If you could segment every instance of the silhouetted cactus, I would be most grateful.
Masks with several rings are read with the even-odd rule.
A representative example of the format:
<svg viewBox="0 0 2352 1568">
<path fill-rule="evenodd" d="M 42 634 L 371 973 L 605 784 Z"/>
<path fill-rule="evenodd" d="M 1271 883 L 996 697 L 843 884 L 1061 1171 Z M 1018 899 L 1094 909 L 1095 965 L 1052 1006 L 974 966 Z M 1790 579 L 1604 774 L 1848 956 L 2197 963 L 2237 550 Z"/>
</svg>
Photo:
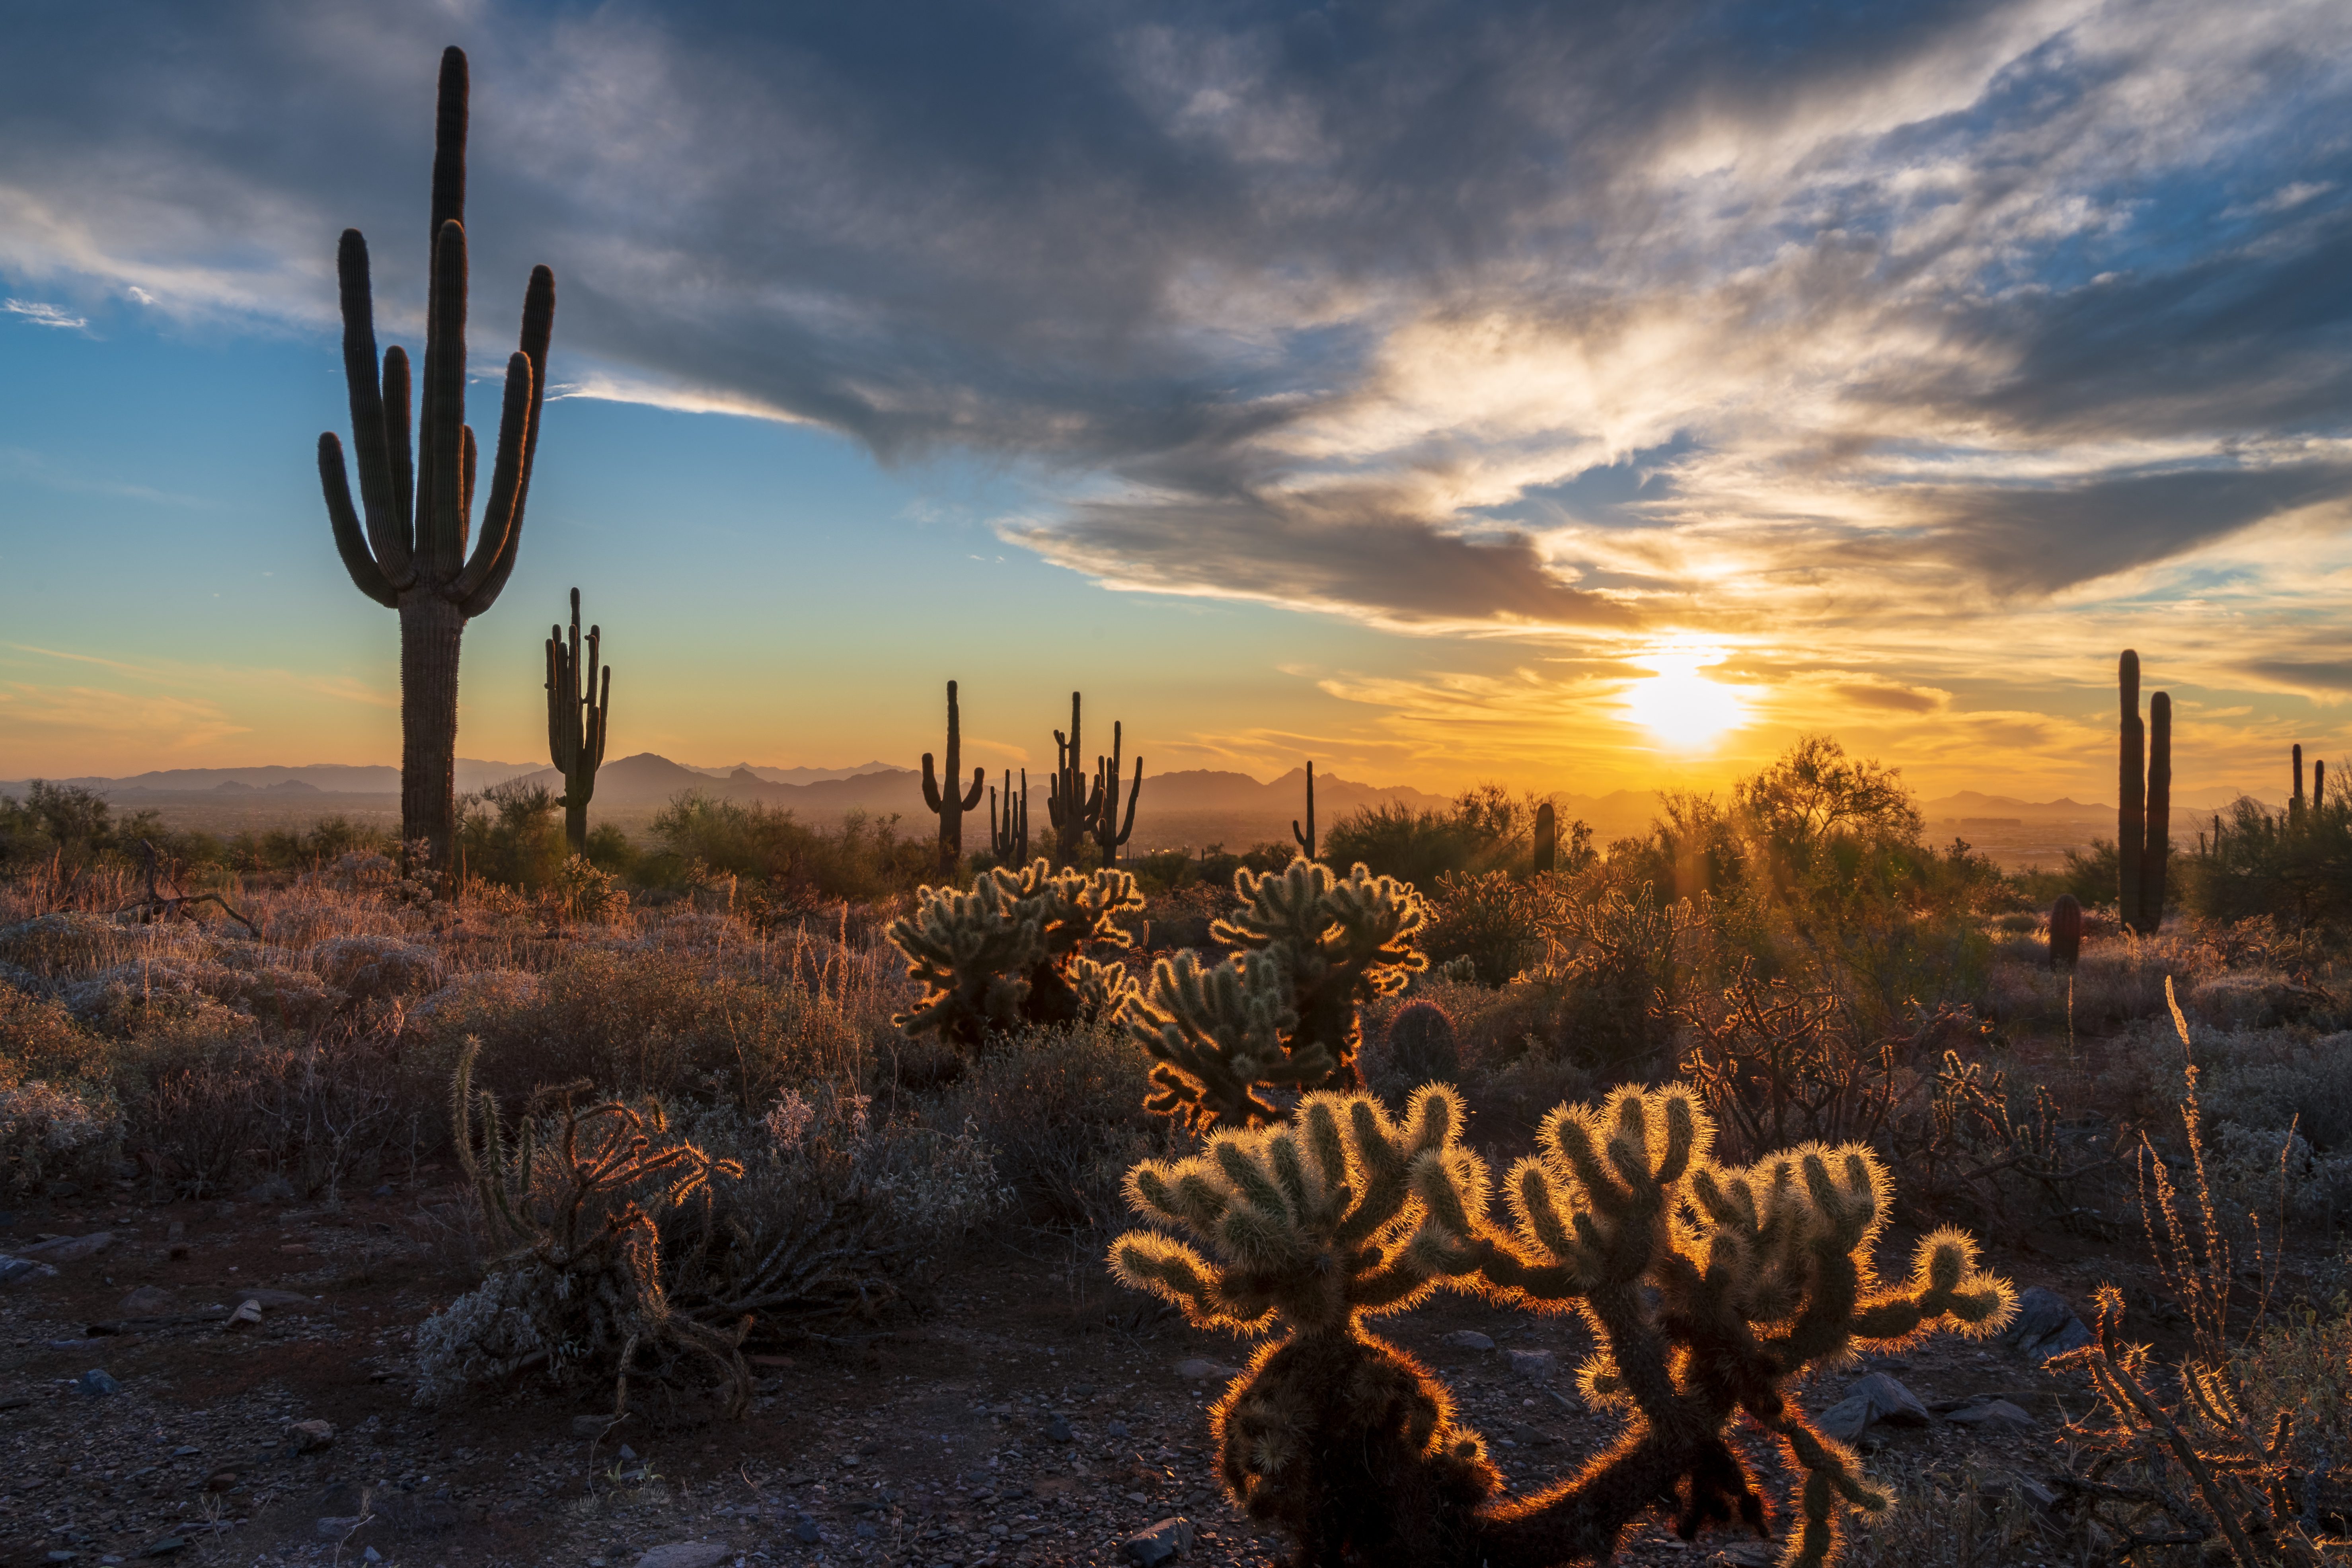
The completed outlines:
<svg viewBox="0 0 2352 1568">
<path fill-rule="evenodd" d="M 1654 1508 L 1675 1506 L 1680 1534 L 1735 1520 L 1764 1531 L 1765 1505 L 1727 1428 L 1741 1415 L 1777 1438 L 1798 1484 L 1798 1526 L 1782 1563 L 1816 1568 L 1835 1559 L 1845 1508 L 1884 1509 L 1852 1452 L 1816 1430 L 1795 1403 L 1794 1384 L 1809 1370 L 1948 1327 L 1978 1336 L 1998 1330 L 2013 1305 L 2010 1285 L 1980 1272 L 1973 1241 L 1948 1230 L 1924 1238 L 1906 1283 L 1881 1286 L 1872 1258 L 1891 1189 L 1868 1149 L 1801 1147 L 1738 1170 L 1710 1163 L 1713 1129 L 1689 1089 L 1622 1089 L 1601 1107 L 1561 1107 L 1505 1182 L 1513 1224 L 1493 1222 L 1487 1166 L 1459 1141 L 1465 1116 L 1453 1091 L 1433 1085 L 1416 1094 L 1402 1126 L 1364 1096 L 1310 1094 L 1284 1126 L 1218 1133 L 1201 1157 L 1135 1167 L 1129 1199 L 1160 1230 L 1186 1231 L 1214 1257 L 1160 1232 L 1130 1233 L 1110 1253 L 1120 1279 L 1173 1300 L 1198 1328 L 1288 1331 L 1259 1353 L 1211 1412 L 1226 1488 L 1245 1511 L 1291 1532 L 1301 1562 L 1516 1567 L 1610 1560 L 1626 1529 Z M 1528 1498 L 1496 1501 L 1501 1480 L 1427 1370 L 1363 1330 L 1364 1320 L 1414 1304 L 1443 1284 L 1542 1313 L 1578 1313 L 1601 1342 L 1579 1379 L 1590 1403 L 1626 1413 L 1626 1430 L 1576 1477 Z"/>
<path fill-rule="evenodd" d="M 1451 1016 L 1435 1003 L 1423 999 L 1407 1003 L 1391 1018 L 1386 1034 L 1386 1066 L 1391 1075 L 1413 1084 L 1454 1081 L 1459 1076 L 1460 1063 L 1456 1032 Z"/>
<path fill-rule="evenodd" d="M 892 923 L 888 937 L 909 960 L 908 974 L 925 988 L 914 1007 L 892 1021 L 908 1035 L 935 1031 L 958 1045 L 975 1048 L 1024 1026 L 1049 1025 L 1118 1016 L 1134 997 L 1134 984 L 1122 968 L 1086 957 L 1087 947 L 1127 948 L 1133 939 L 1115 923 L 1117 916 L 1140 911 L 1145 902 L 1130 873 L 1113 868 L 1055 873 L 1042 858 L 1021 870 L 995 867 L 979 876 L 971 893 L 923 887 L 915 913 Z"/>
<path fill-rule="evenodd" d="M 2049 921 L 2049 956 L 2052 968 L 2074 969 L 2079 963 L 2084 921 L 2081 905 L 2072 894 L 2061 894 L 2053 903 Z"/>
<path fill-rule="evenodd" d="M 1557 844 L 1556 815 L 1554 806 L 1547 801 L 1538 806 L 1535 816 L 1532 868 L 1537 875 L 1552 872 L 1556 866 Z"/>
<path fill-rule="evenodd" d="M 550 745 L 552 765 L 564 776 L 565 787 L 561 801 L 566 811 L 566 837 L 573 854 L 585 855 L 587 837 L 587 808 L 593 795 L 594 779 L 604 754 L 609 710 L 610 668 L 600 666 L 601 627 L 591 625 L 583 665 L 580 595 L 576 586 L 570 593 L 570 626 L 568 641 L 562 628 L 552 626 L 546 644 Z"/>
<path fill-rule="evenodd" d="M 2118 917 L 2127 928 L 2137 929 L 2141 902 L 2146 827 L 2143 722 L 2139 715 L 2140 664 L 2137 652 L 2126 648 L 2119 658 L 2120 722 L 2119 726 L 2117 855 L 2119 870 Z"/>
<path fill-rule="evenodd" d="M 1055 773 L 1049 776 L 1049 822 L 1056 830 L 1054 859 L 1057 868 L 1074 866 L 1100 799 L 1087 797 L 1087 778 L 1082 762 L 1081 693 L 1073 691 L 1070 727 L 1067 734 L 1055 731 L 1058 756 Z"/>
<path fill-rule="evenodd" d="M 969 792 L 958 796 L 961 765 L 960 713 L 957 681 L 947 681 L 948 724 L 943 783 L 934 770 L 934 755 L 927 752 L 921 758 L 923 793 L 927 807 L 939 817 L 938 873 L 944 881 L 953 881 L 961 860 L 961 817 L 977 807 L 984 786 L 984 768 L 975 766 Z"/>
<path fill-rule="evenodd" d="M 2324 760 L 2315 759 L 2312 764 L 2312 786 L 2311 804 L 2315 812 L 2324 806 L 2326 769 Z"/>
<path fill-rule="evenodd" d="M 353 504 L 341 439 L 331 431 L 320 437 L 318 461 L 335 543 L 347 571 L 362 594 L 400 614 L 402 633 L 402 839 L 426 843 L 433 866 L 448 868 L 456 825 L 454 773 L 459 653 L 465 623 L 491 607 L 513 570 L 540 430 L 554 298 L 554 277 L 546 266 L 534 268 L 524 299 L 520 350 L 508 360 L 498 445 L 479 536 L 467 552 L 478 465 L 475 436 L 465 421 L 467 243 L 464 219 L 468 83 L 466 56 L 451 47 L 441 62 L 432 191 L 426 341 L 414 458 L 410 450 L 409 361 L 396 344 L 377 363 L 367 247 L 357 228 L 343 231 L 338 258 L 344 360 L 364 521 Z"/>
<path fill-rule="evenodd" d="M 1134 776 L 1129 791 L 1123 826 L 1118 810 L 1123 726 L 1114 721 L 1114 751 L 1108 759 L 1098 757 L 1093 795 L 1097 804 L 1088 830 L 1097 847 L 1101 865 L 1115 864 L 1118 850 L 1131 837 L 1144 763 L 1140 755 L 1135 761 Z"/>
<path fill-rule="evenodd" d="M 1148 994 L 1134 1010 L 1130 1030 L 1154 1059 L 1148 1108 L 1201 1131 L 1276 1120 L 1282 1111 L 1258 1089 L 1355 1089 L 1361 1084 L 1354 1060 L 1360 1042 L 1358 1010 L 1370 997 L 1395 992 L 1428 961 L 1412 943 L 1427 922 L 1427 909 L 1411 886 L 1356 866 L 1344 880 L 1318 862 L 1297 860 L 1281 872 L 1237 871 L 1234 885 L 1243 908 L 1211 927 L 1216 940 L 1243 950 L 1209 967 L 1190 949 L 1156 963 Z"/>
<path fill-rule="evenodd" d="M 996 790 L 992 785 L 990 792 L 991 851 L 1001 864 L 1026 864 L 1028 859 L 1028 797 L 1024 767 L 1021 772 L 1021 785 L 1017 797 L 1013 788 L 1013 770 L 1007 768 L 1004 777 L 1003 811 L 1000 817 Z"/>
<path fill-rule="evenodd" d="M 1306 764 L 1306 816 L 1303 831 L 1297 818 L 1293 821 L 1294 837 L 1303 851 L 1304 858 L 1310 861 L 1317 858 L 1317 833 L 1313 763 L 1310 758 Z"/>
<path fill-rule="evenodd" d="M 2303 747 L 2298 743 L 2292 746 L 2292 793 L 2290 802 L 2290 815 L 2300 816 L 2305 805 Z"/>
<path fill-rule="evenodd" d="M 2141 931 L 2152 933 L 2161 929 L 2166 900 L 2169 856 L 2171 702 L 2168 694 L 2158 690 L 2149 698 L 2148 736 L 2149 747 L 2139 923 Z"/>
</svg>

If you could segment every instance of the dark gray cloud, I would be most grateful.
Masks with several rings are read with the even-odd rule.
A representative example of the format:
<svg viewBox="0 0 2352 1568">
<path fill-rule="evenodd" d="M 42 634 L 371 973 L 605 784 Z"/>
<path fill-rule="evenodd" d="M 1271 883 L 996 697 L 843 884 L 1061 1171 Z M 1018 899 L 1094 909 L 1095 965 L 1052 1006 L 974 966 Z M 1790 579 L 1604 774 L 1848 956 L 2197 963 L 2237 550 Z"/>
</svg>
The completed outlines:
<svg viewBox="0 0 2352 1568">
<path fill-rule="evenodd" d="M 561 278 L 557 373 L 612 395 L 761 410 L 836 426 L 887 458 L 952 447 L 1031 462 L 1080 498 L 1012 532 L 1054 558 L 1121 584 L 1279 598 L 1401 623 L 1519 622 L 1619 630 L 1713 614 L 1710 590 L 1669 563 L 1733 535 L 1772 581 L 1817 582 L 1828 537 L 1856 563 L 1906 540 L 1997 594 L 2038 594 L 2164 557 L 2344 489 L 2337 458 L 2277 448 L 2284 434 L 2339 442 L 2352 411 L 2352 142 L 2322 132 L 2352 107 L 2352 33 L 2279 5 L 2091 5 L 1409 4 L 1129 7 L 1025 2 L 884 6 L 384 5 L 134 3 L 30 9 L 0 59 L 0 273 L 98 311 L 140 297 L 168 311 L 326 323 L 335 231 L 367 230 L 387 305 L 420 297 L 431 79 L 442 43 L 474 56 L 477 342 L 499 347 L 530 263 L 551 261 Z M 1589 483 L 1661 451 L 1655 484 Z"/>
</svg>

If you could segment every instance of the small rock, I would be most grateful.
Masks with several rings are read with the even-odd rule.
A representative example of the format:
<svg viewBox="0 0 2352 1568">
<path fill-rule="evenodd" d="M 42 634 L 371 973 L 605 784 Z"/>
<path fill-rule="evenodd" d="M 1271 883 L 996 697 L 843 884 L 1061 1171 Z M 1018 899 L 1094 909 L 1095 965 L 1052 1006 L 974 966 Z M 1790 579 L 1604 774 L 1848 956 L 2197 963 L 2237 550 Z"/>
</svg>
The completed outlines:
<svg viewBox="0 0 2352 1568">
<path fill-rule="evenodd" d="M 186 1538 L 176 1536 L 165 1536 L 151 1543 L 140 1552 L 142 1556 L 155 1558 L 169 1556 L 188 1549 L 191 1543 Z"/>
<path fill-rule="evenodd" d="M 1057 1443 L 1066 1443 L 1073 1440 L 1074 1433 L 1068 1421 L 1061 1415 L 1055 1415 L 1045 1424 L 1045 1434 L 1049 1440 Z"/>
<path fill-rule="evenodd" d="M 623 1461 L 633 1461 L 639 1458 L 631 1446 L 625 1443 L 620 1447 L 616 1457 Z"/>
<path fill-rule="evenodd" d="M 1517 1424 L 1510 1429 L 1510 1438 L 1519 1447 L 1539 1448 L 1556 1445 L 1560 1440 L 1540 1428 L 1526 1424 Z"/>
<path fill-rule="evenodd" d="M 1490 1352 L 1496 1348 L 1494 1340 L 1490 1336 L 1475 1331 L 1464 1330 L 1450 1332 L 1443 1336 L 1442 1342 L 1455 1348 L 1475 1352 Z"/>
<path fill-rule="evenodd" d="M 636 1568 L 715 1568 L 716 1564 L 730 1559 L 735 1554 L 733 1547 L 722 1542 L 688 1542 L 656 1545 L 645 1552 L 637 1561 Z"/>
<path fill-rule="evenodd" d="M 186 1239 L 186 1226 L 184 1221 L 173 1220 L 169 1223 L 166 1233 L 166 1240 L 172 1242 L 177 1242 Z"/>
<path fill-rule="evenodd" d="M 871 1522 L 862 1521 L 855 1524 L 853 1533 L 860 1539 L 875 1539 L 878 1533 L 877 1527 Z"/>
<path fill-rule="evenodd" d="M 81 1193 L 80 1184 L 70 1181 L 58 1181 L 46 1184 L 43 1190 L 46 1196 L 54 1201 L 70 1200 L 79 1197 Z"/>
<path fill-rule="evenodd" d="M 258 1203 L 291 1203 L 296 1195 L 290 1182 L 281 1175 L 271 1175 L 256 1184 L 246 1191 L 243 1195 L 246 1201 Z"/>
<path fill-rule="evenodd" d="M 322 1539 L 340 1542 L 368 1521 L 366 1515 L 322 1517 L 316 1520 L 315 1527 L 318 1536 Z"/>
<path fill-rule="evenodd" d="M 73 1262 L 101 1253 L 110 1247 L 116 1237 L 110 1232 L 99 1232 L 79 1237 L 60 1237 L 18 1248 L 16 1256 L 21 1258 L 35 1258 L 52 1264 Z"/>
<path fill-rule="evenodd" d="M 1995 1338 L 1997 1342 L 2038 1363 L 2092 1343 L 2095 1337 L 2060 1294 L 2044 1287 L 2033 1287 L 2020 1294 L 2015 1317 Z"/>
<path fill-rule="evenodd" d="M 1129 1436 L 1129 1429 L 1126 1422 L 1114 1420 L 1107 1424 L 1105 1430 L 1108 1436 L 1117 1438 L 1124 1438 Z"/>
<path fill-rule="evenodd" d="M 2021 1429 L 2038 1425 L 2034 1416 L 2011 1402 L 1997 1397 L 1989 1396 L 1971 1401 L 1948 1413 L 1944 1419 L 1957 1425 L 1990 1427 L 2006 1426 Z"/>
<path fill-rule="evenodd" d="M 126 1317 L 144 1317 L 160 1315 L 168 1310 L 173 1301 L 170 1292 L 155 1286 L 143 1286 L 131 1291 L 121 1299 L 117 1309 Z"/>
<path fill-rule="evenodd" d="M 313 1419 L 292 1423 L 288 1430 L 293 1438 L 297 1453 L 310 1453 L 331 1447 L 336 1438 L 336 1428 L 329 1422 L 322 1419 Z"/>
<path fill-rule="evenodd" d="M 1091 1398 L 1097 1391 L 1095 1385 L 1086 1383 L 1079 1383 L 1070 1385 L 1070 1393 L 1073 1398 L 1083 1399 Z"/>
<path fill-rule="evenodd" d="M 575 1437 L 593 1439 L 602 1436 L 613 1424 L 611 1416 L 598 1415 L 585 1415 L 573 1417 L 571 1430 Z"/>
<path fill-rule="evenodd" d="M 1174 1516 L 1160 1521 L 1128 1537 L 1122 1543 L 1123 1552 L 1140 1568 L 1154 1568 L 1190 1551 L 1194 1540 L 1194 1527 L 1188 1518 Z"/>
<path fill-rule="evenodd" d="M 1234 1370 L 1202 1358 L 1189 1358 L 1176 1366 L 1178 1375 L 1191 1382 L 1202 1382 L 1234 1375 Z"/>
<path fill-rule="evenodd" d="M 810 1545 L 820 1544 L 824 1538 L 819 1527 L 812 1518 L 804 1514 L 796 1521 L 792 1532 L 794 1540 L 802 1544 Z"/>
<path fill-rule="evenodd" d="M 263 1320 L 262 1308 L 257 1300 L 246 1300 L 240 1303 L 225 1324 L 225 1328 L 232 1330 L 247 1326 L 258 1325 Z"/>
<path fill-rule="evenodd" d="M 385 1561 L 374 1546 L 370 1545 L 363 1549 L 362 1559 L 363 1563 L 378 1563 Z"/>
<path fill-rule="evenodd" d="M 56 1268 L 36 1259 L 0 1254 L 0 1285 L 12 1285 L 29 1279 L 55 1278 L 58 1272 Z"/>
<path fill-rule="evenodd" d="M 101 1397 L 120 1392 L 121 1384 L 104 1369 L 94 1368 L 88 1371 L 76 1380 L 76 1389 L 86 1397 Z"/>
<path fill-rule="evenodd" d="M 1513 1349 L 1507 1352 L 1512 1372 L 1517 1376 L 1533 1381 L 1548 1382 L 1555 1375 L 1558 1364 L 1557 1353 L 1549 1350 L 1533 1350 Z"/>
<path fill-rule="evenodd" d="M 1882 1421 L 1903 1426 L 1926 1426 L 1933 1419 L 1927 1408 L 1905 1385 L 1885 1373 L 1873 1373 L 1854 1382 L 1844 1398 L 1816 1418 L 1822 1431 L 1839 1441 L 1852 1443 L 1873 1423 Z"/>
</svg>

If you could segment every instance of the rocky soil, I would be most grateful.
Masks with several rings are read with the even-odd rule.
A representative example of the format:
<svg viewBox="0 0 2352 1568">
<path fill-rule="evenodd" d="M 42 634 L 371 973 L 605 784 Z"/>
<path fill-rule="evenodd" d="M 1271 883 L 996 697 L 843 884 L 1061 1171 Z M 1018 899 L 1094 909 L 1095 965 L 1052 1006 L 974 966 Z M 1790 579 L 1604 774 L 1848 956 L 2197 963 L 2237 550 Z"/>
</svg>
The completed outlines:
<svg viewBox="0 0 2352 1568">
<path fill-rule="evenodd" d="M 1272 1564 L 1280 1546 L 1234 1514 L 1211 1482 L 1203 1411 L 1244 1347 L 1193 1331 L 1108 1281 L 1097 1253 L 1044 1235 L 976 1242 L 925 1310 L 876 1337 L 760 1358 L 760 1399 L 748 1422 L 715 1422 L 688 1407 L 606 1428 L 609 1387 L 537 1388 L 456 1408 L 420 1410 L 411 1398 L 406 1342 L 417 1321 L 471 1282 L 461 1208 L 430 1178 L 325 1207 L 269 1202 L 141 1204 L 134 1190 L 5 1215 L 0 1250 L 25 1260 L 0 1285 L 0 1565 L 49 1563 L 567 1564 L 579 1568 L 714 1568 L 718 1563 L 1034 1564 Z M 2028 1490 L 2053 1464 L 2052 1428 L 2088 1397 L 2014 1350 L 1946 1340 L 1824 1376 L 1807 1402 L 1854 1422 L 1877 1471 Z M 1538 1489 L 1605 1445 L 1616 1424 L 1583 1409 L 1571 1385 L 1586 1341 L 1577 1326 L 1446 1298 L 1384 1329 L 1443 1375 L 1517 1488 Z M 1762 1564 L 1774 1552 L 1725 1537 L 1685 1545 L 1654 1525 L 1624 1554 L 1630 1563 Z M 2045 1259 L 2018 1275 L 2079 1300 L 2090 1275 Z"/>
</svg>

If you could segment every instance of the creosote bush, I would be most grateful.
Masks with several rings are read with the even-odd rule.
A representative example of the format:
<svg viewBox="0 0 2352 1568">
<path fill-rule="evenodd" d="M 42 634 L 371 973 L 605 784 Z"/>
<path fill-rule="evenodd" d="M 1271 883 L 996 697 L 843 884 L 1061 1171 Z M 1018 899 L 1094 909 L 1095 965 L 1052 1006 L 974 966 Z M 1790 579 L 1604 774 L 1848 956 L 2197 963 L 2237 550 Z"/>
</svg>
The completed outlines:
<svg viewBox="0 0 2352 1568">
<path fill-rule="evenodd" d="M 1285 1124 L 1217 1134 L 1198 1158 L 1136 1168 L 1131 1200 L 1160 1229 L 1122 1237 L 1111 1256 L 1121 1279 L 1174 1300 L 1198 1327 L 1285 1331 L 1221 1399 L 1213 1416 L 1226 1486 L 1244 1509 L 1292 1532 L 1302 1562 L 1535 1564 L 1607 1560 L 1630 1524 L 1672 1498 L 1679 1534 L 1729 1522 L 1769 1532 L 1767 1505 L 1727 1428 L 1740 1415 L 1776 1436 L 1799 1486 L 1783 1563 L 1802 1568 L 1835 1560 L 1847 1508 L 1885 1509 L 1851 1451 L 1816 1430 L 1791 1396 L 1795 1379 L 1860 1347 L 1891 1348 L 1938 1329 L 1987 1335 L 2011 1315 L 2012 1289 L 1980 1268 L 1974 1242 L 1949 1230 L 1922 1239 L 1906 1281 L 1881 1283 L 1871 1257 L 1890 1195 L 1885 1173 L 1867 1149 L 1802 1146 L 1736 1169 L 1711 1162 L 1712 1125 L 1687 1089 L 1622 1089 L 1599 1107 L 1561 1107 L 1504 1183 L 1511 1223 L 1491 1217 L 1487 1167 L 1459 1142 L 1464 1112 L 1449 1089 L 1422 1090 L 1401 1126 L 1365 1096 L 1310 1095 Z M 1465 1289 L 1538 1312 L 1580 1314 L 1601 1343 L 1579 1377 L 1588 1400 L 1625 1414 L 1622 1437 L 1576 1477 L 1527 1498 L 1502 1501 L 1478 1437 L 1454 1423 L 1443 1387 L 1415 1363 L 1363 1331 L 1364 1319 L 1408 1307 L 1439 1287 Z"/>
</svg>

